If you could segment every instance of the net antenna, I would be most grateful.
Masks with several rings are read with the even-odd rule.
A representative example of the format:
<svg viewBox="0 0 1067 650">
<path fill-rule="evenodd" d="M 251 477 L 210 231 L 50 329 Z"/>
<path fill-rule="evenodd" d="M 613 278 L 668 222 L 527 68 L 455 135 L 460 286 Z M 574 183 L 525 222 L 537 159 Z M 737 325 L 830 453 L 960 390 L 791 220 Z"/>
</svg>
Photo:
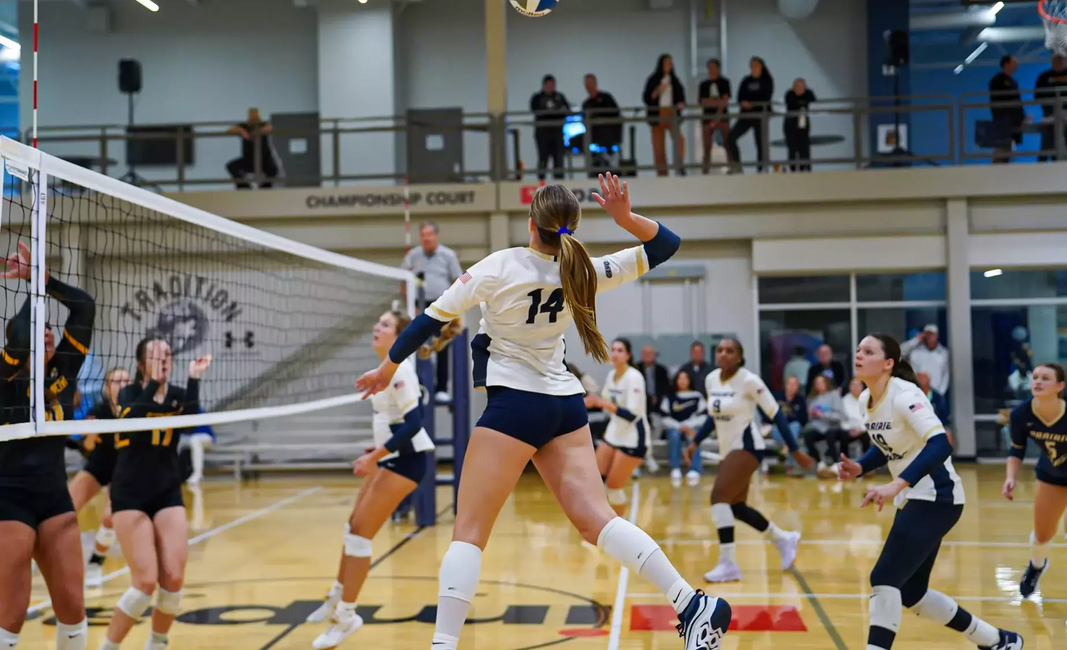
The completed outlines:
<svg viewBox="0 0 1067 650">
<path fill-rule="evenodd" d="M 1067 0 L 1039 0 L 1038 11 L 1043 23 L 1046 37 L 1044 46 L 1059 55 L 1067 55 Z"/>
<path fill-rule="evenodd" d="M 38 133 L 38 33 L 39 15 L 38 6 L 39 0 L 34 0 L 33 5 L 33 19 L 34 23 L 33 30 L 33 88 L 32 92 L 33 96 L 32 100 L 33 104 L 32 119 L 32 147 L 37 149 Z"/>
</svg>

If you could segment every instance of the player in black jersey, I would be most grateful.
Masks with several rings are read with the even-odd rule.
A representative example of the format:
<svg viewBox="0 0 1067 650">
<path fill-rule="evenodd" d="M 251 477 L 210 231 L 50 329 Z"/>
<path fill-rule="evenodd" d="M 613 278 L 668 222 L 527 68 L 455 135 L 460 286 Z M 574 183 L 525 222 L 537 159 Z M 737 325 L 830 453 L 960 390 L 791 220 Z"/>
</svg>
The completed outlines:
<svg viewBox="0 0 1067 650">
<path fill-rule="evenodd" d="M 117 458 L 117 451 L 114 445 L 114 434 L 89 434 L 81 446 L 87 456 L 86 465 L 71 480 L 68 486 L 75 510 L 77 513 L 110 483 Z M 102 420 L 117 419 L 120 413 L 118 398 L 119 392 L 131 383 L 130 373 L 124 368 L 118 367 L 106 371 L 99 400 L 86 415 L 86 420 Z M 86 569 L 85 582 L 87 586 L 99 586 L 102 576 L 102 565 L 110 548 L 116 541 L 113 525 L 111 504 L 109 498 L 95 537 L 93 553 Z"/>
<path fill-rule="evenodd" d="M 1016 478 L 1025 455 L 1027 440 L 1032 438 L 1042 450 L 1035 471 L 1037 486 L 1034 501 L 1034 527 L 1031 537 L 1031 559 L 1020 582 L 1020 594 L 1027 598 L 1036 591 L 1041 577 L 1048 566 L 1048 548 L 1067 509 L 1067 403 L 1064 399 L 1064 391 L 1067 384 L 1064 367 L 1055 363 L 1043 363 L 1034 368 L 1031 379 L 1032 399 L 1014 409 L 1010 415 L 1010 432 L 1012 444 L 1007 461 L 1006 478 L 1003 488 L 1003 495 L 1011 501 L 1016 484 Z"/>
<path fill-rule="evenodd" d="M 151 636 L 145 650 L 163 650 L 167 644 L 167 634 L 179 611 L 188 549 L 186 514 L 181 492 L 182 478 L 177 448 L 180 434 L 170 427 L 115 435 L 115 445 L 118 455 L 110 491 L 115 529 L 131 572 L 131 586 L 118 601 L 101 650 L 115 650 L 150 605 L 152 595 L 158 584 L 159 592 L 152 616 Z M 155 418 L 199 413 L 199 379 L 211 364 L 210 355 L 190 361 L 187 386 L 183 389 L 169 383 L 173 363 L 171 347 L 164 339 L 150 337 L 142 340 L 136 348 L 137 370 L 133 383 L 119 394 L 120 418 Z"/>
<path fill-rule="evenodd" d="M 0 443 L 0 640 L 0 649 L 15 648 L 26 615 L 31 593 L 31 559 L 36 561 L 47 584 L 57 622 L 56 650 L 84 650 L 87 630 L 83 596 L 83 561 L 77 520 L 68 490 L 64 458 L 65 438 L 61 436 L 41 436 Z M 46 293 L 60 301 L 69 311 L 58 346 L 50 328 L 46 328 L 44 339 L 45 373 L 44 399 L 46 420 L 62 420 L 73 413 L 78 374 L 90 344 L 95 314 L 95 300 L 87 293 L 46 274 Z M 31 423 L 30 379 L 31 301 L 27 299 L 7 328 L 6 345 L 0 355 L 0 424 Z M 3 278 L 31 280 L 30 249 L 20 241 L 17 256 L 1 260 L 6 266 Z"/>
</svg>

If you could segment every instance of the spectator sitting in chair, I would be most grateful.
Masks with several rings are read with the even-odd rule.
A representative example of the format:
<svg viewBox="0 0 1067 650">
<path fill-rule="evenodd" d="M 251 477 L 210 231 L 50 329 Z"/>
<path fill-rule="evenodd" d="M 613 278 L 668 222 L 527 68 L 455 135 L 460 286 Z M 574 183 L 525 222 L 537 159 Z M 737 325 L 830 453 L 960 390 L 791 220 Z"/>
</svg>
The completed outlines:
<svg viewBox="0 0 1067 650">
<path fill-rule="evenodd" d="M 256 152 L 258 147 L 260 164 L 258 181 L 260 189 L 271 188 L 273 179 L 277 177 L 279 169 L 274 158 L 270 135 L 272 128 L 270 124 L 262 120 L 258 109 L 250 108 L 245 122 L 230 127 L 227 132 L 242 137 L 241 156 L 227 163 L 227 170 L 234 180 L 238 189 L 252 189 L 248 177 L 256 173 Z"/>
<path fill-rule="evenodd" d="M 788 375 L 785 380 L 785 387 L 783 391 L 774 393 L 780 408 L 785 415 L 790 429 L 794 437 L 799 440 L 801 431 L 808 421 L 808 409 L 807 404 L 798 375 Z M 772 435 L 781 445 L 780 452 L 786 449 L 784 441 L 776 427 L 772 427 Z M 784 461 L 787 468 L 793 467 L 794 461 L 790 454 L 784 452 Z"/>
<path fill-rule="evenodd" d="M 808 397 L 809 422 L 803 432 L 802 436 L 808 452 L 814 458 L 818 458 L 816 443 L 824 440 L 828 446 L 823 460 L 819 461 L 817 471 L 819 478 L 832 478 L 837 476 L 831 469 L 839 459 L 839 443 L 848 436 L 841 428 L 845 416 L 840 395 L 829 378 L 821 374 L 814 377 Z"/>
<path fill-rule="evenodd" d="M 662 402 L 661 410 L 668 443 L 672 485 L 676 487 L 681 486 L 683 454 L 683 435 L 686 448 L 693 440 L 706 419 L 706 402 L 702 391 L 696 390 L 688 373 L 682 370 L 675 375 L 673 388 Z M 691 487 L 699 483 L 702 470 L 702 457 L 700 453 L 694 453 L 692 463 L 686 475 L 686 480 Z"/>
<path fill-rule="evenodd" d="M 848 383 L 848 391 L 841 400 L 845 419 L 842 426 L 848 434 L 848 438 L 843 440 L 842 451 L 848 455 L 848 446 L 854 441 L 860 442 L 865 453 L 871 445 L 869 435 L 866 431 L 864 423 L 863 405 L 859 402 L 859 398 L 865 387 L 861 380 L 854 378 Z"/>
</svg>

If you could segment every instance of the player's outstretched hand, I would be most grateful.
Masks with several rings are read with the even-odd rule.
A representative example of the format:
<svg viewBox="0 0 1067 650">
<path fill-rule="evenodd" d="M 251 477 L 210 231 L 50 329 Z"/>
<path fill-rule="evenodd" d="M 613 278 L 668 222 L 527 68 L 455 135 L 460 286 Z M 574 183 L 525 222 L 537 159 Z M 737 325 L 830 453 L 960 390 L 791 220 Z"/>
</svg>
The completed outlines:
<svg viewBox="0 0 1067 650">
<path fill-rule="evenodd" d="M 799 449 L 791 453 L 793 458 L 804 471 L 808 471 L 815 466 L 816 462 L 813 458 L 802 450 Z"/>
<path fill-rule="evenodd" d="M 857 462 L 848 458 L 844 453 L 840 454 L 841 461 L 838 466 L 838 478 L 842 481 L 854 480 L 863 474 L 862 466 Z"/>
<path fill-rule="evenodd" d="M 621 182 L 617 175 L 609 173 L 598 176 L 601 189 L 601 194 L 593 193 L 594 198 L 602 208 L 610 214 L 617 223 L 624 221 L 631 216 L 631 205 L 627 182 Z"/>
<path fill-rule="evenodd" d="M 5 265 L 5 269 L 1 277 L 7 279 L 15 279 L 30 280 L 32 267 L 29 247 L 20 240 L 17 244 L 17 252 L 16 256 L 7 258 L 0 257 L 0 261 Z"/>
<path fill-rule="evenodd" d="M 364 393 L 363 400 L 371 396 L 380 392 L 388 387 L 398 367 L 387 357 L 378 368 L 366 373 L 356 380 L 355 385 L 356 389 Z"/>
<path fill-rule="evenodd" d="M 1009 500 L 1013 500 L 1014 498 L 1013 493 L 1016 486 L 1016 479 L 1012 478 L 1005 479 L 1002 489 L 1002 493 L 1005 498 Z"/>
<path fill-rule="evenodd" d="M 209 367 L 212 360 L 212 355 L 209 354 L 191 361 L 189 367 L 188 375 L 190 379 L 200 379 Z"/>
<path fill-rule="evenodd" d="M 880 512 L 882 510 L 886 502 L 891 502 L 907 485 L 898 478 L 890 483 L 870 489 L 861 504 L 861 508 L 873 503 L 877 505 Z"/>
</svg>

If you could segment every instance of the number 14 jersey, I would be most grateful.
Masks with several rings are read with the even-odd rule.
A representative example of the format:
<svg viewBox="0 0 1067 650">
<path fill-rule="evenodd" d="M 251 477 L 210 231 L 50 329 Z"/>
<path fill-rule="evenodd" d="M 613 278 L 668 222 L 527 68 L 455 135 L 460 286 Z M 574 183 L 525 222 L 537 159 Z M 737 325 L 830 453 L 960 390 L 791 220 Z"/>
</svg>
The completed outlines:
<svg viewBox="0 0 1067 650">
<path fill-rule="evenodd" d="M 895 478 L 912 463 L 932 436 L 945 435 L 945 429 L 922 390 L 913 383 L 894 377 L 890 381 L 883 396 L 877 404 L 871 405 L 869 390 L 864 390 L 859 399 L 860 404 L 865 405 L 865 427 L 873 443 L 887 457 L 889 470 Z M 943 464 L 898 495 L 896 501 L 898 505 L 906 499 L 961 505 L 965 500 L 962 483 L 953 466 L 952 459 L 948 457 Z"/>
<path fill-rule="evenodd" d="M 566 343 L 562 337 L 572 321 L 570 307 L 563 301 L 558 260 L 529 248 L 511 248 L 495 252 L 473 266 L 427 309 L 427 314 L 437 320 L 446 322 L 461 316 L 476 305 L 480 305 L 482 315 L 479 334 L 471 341 L 474 387 L 500 386 L 543 394 L 563 396 L 585 393 L 582 383 L 565 366 Z M 598 279 L 596 290 L 600 293 L 640 277 L 650 268 L 643 245 L 591 260 Z"/>
</svg>

